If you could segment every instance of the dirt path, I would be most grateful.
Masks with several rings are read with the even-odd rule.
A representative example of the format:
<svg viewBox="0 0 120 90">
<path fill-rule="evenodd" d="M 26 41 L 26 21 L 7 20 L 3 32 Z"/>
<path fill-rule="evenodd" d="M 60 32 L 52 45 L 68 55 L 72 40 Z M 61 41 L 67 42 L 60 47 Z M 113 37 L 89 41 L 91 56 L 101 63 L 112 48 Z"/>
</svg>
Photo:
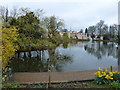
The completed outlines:
<svg viewBox="0 0 120 90">
<path fill-rule="evenodd" d="M 93 74 L 98 70 L 88 70 L 84 71 L 80 71 L 66 72 L 51 72 L 50 74 L 51 78 L 51 82 L 65 82 L 74 81 L 89 80 L 94 79 L 95 75 Z M 47 72 L 21 72 L 19 73 L 15 73 L 14 72 L 13 77 L 16 82 L 17 83 L 21 84 L 25 84 L 40 83 L 45 83 L 49 82 L 49 73 Z M 116 68 L 112 70 L 116 71 L 118 69 Z"/>
</svg>

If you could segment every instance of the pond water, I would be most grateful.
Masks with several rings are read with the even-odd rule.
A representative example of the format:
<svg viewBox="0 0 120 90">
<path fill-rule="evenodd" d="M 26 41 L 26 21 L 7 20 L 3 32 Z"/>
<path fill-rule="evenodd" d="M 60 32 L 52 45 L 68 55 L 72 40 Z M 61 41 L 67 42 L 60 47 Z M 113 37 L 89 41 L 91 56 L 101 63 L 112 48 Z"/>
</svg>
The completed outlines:
<svg viewBox="0 0 120 90">
<path fill-rule="evenodd" d="M 12 72 L 47 72 L 49 67 L 50 67 L 51 71 L 54 72 L 63 72 L 74 71 L 89 70 L 96 69 L 99 67 L 104 68 L 108 68 L 111 66 L 118 66 L 118 48 L 117 43 L 111 42 L 78 42 L 76 43 L 68 44 L 67 48 L 66 46 L 65 48 L 64 45 L 61 45 L 55 49 L 52 49 L 40 51 L 22 52 L 16 53 L 16 55 L 13 59 L 9 66 Z"/>
</svg>

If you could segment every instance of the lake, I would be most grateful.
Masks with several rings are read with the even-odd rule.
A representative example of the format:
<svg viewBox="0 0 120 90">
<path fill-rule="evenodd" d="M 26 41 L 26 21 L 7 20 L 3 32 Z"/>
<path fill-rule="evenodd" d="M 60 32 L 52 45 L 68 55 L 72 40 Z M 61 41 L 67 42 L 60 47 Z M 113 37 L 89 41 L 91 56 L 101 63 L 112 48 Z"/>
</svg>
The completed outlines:
<svg viewBox="0 0 120 90">
<path fill-rule="evenodd" d="M 108 68 L 111 66 L 118 66 L 118 47 L 117 43 L 113 42 L 79 42 L 75 43 L 72 43 L 67 45 L 67 47 L 64 47 L 64 45 L 61 45 L 54 49 L 44 50 L 40 51 L 22 52 L 16 53 L 16 54 L 12 61 L 9 65 L 10 70 L 13 72 L 47 72 L 48 70 L 48 68 L 50 68 L 52 72 L 61 72 L 76 71 L 87 70 L 98 69 L 98 67 L 104 68 Z"/>
</svg>

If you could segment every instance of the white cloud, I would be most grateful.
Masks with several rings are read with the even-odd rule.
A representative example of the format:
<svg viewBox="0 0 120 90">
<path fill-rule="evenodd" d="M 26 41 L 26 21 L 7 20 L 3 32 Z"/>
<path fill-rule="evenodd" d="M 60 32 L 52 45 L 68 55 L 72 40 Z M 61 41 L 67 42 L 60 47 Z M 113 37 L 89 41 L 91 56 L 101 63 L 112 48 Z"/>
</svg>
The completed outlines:
<svg viewBox="0 0 120 90">
<path fill-rule="evenodd" d="M 5 5 L 11 8 L 14 6 L 25 7 L 29 7 L 33 9 L 37 9 L 39 8 L 44 9 L 45 13 L 46 11 L 45 15 L 48 16 L 55 15 L 63 19 L 64 19 L 66 26 L 69 30 L 70 26 L 72 28 L 74 28 L 74 30 L 80 30 L 82 27 L 83 29 L 91 25 L 95 25 L 100 19 L 105 20 L 105 23 L 110 25 L 111 24 L 116 23 L 118 22 L 117 18 L 118 14 L 118 0 L 4 0 L 4 1 L 2 0 L 3 3 L 0 3 L 0 5 Z"/>
<path fill-rule="evenodd" d="M 100 1 L 105 2 L 118 2 L 120 0 L 0 0 L 2 2 L 102 2 Z"/>
</svg>

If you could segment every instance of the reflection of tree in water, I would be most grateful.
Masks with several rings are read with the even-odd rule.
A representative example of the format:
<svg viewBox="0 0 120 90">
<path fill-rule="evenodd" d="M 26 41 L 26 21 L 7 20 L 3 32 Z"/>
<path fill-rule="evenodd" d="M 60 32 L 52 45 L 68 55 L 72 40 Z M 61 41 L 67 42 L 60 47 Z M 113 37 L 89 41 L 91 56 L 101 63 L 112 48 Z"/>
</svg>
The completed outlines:
<svg viewBox="0 0 120 90">
<path fill-rule="evenodd" d="M 47 72 L 48 70 L 48 65 L 49 63 L 52 67 L 54 71 L 62 71 L 62 69 L 63 65 L 69 62 L 72 62 L 72 58 L 71 60 L 70 56 L 68 56 L 62 55 L 57 52 L 55 52 L 55 49 L 49 49 L 48 52 L 46 51 L 45 50 L 41 51 L 36 51 L 37 53 L 36 57 L 35 55 L 34 55 L 30 52 L 25 52 L 17 53 L 15 57 L 13 58 L 12 62 L 11 62 L 9 67 L 12 69 L 12 72 Z M 49 56 L 51 57 L 46 57 L 45 53 L 46 54 L 49 53 Z M 48 61 L 49 59 L 50 58 L 50 62 Z"/>
<path fill-rule="evenodd" d="M 50 49 L 48 50 L 50 63 L 49 63 L 51 67 L 51 70 L 54 71 L 62 71 L 62 67 L 66 66 L 65 65 L 65 64 L 73 62 L 72 61 L 72 60 L 70 56 L 68 56 L 60 54 L 59 53 L 58 51 L 55 51 L 55 49 Z"/>
<path fill-rule="evenodd" d="M 98 42 L 88 45 L 84 45 L 84 47 L 85 51 L 86 51 L 90 54 L 94 55 L 95 56 L 99 59 L 102 59 L 103 56 L 113 56 L 114 58 L 118 58 L 118 47 L 117 49 L 116 44 L 111 42 L 112 43 L 102 42 Z"/>
</svg>

